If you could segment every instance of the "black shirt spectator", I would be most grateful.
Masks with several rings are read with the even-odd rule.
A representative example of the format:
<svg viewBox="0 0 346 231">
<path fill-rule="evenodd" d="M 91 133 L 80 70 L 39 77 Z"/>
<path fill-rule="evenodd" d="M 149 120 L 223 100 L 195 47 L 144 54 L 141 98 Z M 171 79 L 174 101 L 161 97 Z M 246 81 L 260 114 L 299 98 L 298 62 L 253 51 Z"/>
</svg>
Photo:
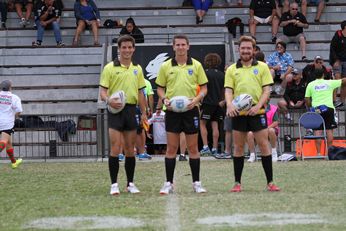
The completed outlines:
<svg viewBox="0 0 346 231">
<path fill-rule="evenodd" d="M 144 43 L 144 36 L 142 32 L 136 25 L 134 19 L 130 17 L 130 18 L 127 19 L 125 25 L 120 32 L 120 35 L 123 35 L 127 34 L 133 37 L 134 38 L 136 43 Z"/>
<path fill-rule="evenodd" d="M 330 55 L 329 60 L 331 65 L 335 65 L 334 64 L 337 60 L 339 61 L 346 62 L 346 21 L 343 21 L 341 24 L 341 30 L 337 30 L 334 35 L 331 41 L 330 48 Z"/>
<path fill-rule="evenodd" d="M 252 0 L 249 8 L 252 10 L 254 10 L 254 15 L 260 18 L 266 18 L 272 15 L 272 10 L 277 8 L 274 0 Z"/>
<path fill-rule="evenodd" d="M 295 36 L 301 33 L 303 33 L 303 27 L 296 26 L 295 24 L 291 23 L 289 23 L 289 24 L 283 27 L 283 34 L 287 36 Z M 302 23 L 307 24 L 307 21 L 305 17 L 302 13 L 298 12 L 297 13 L 296 15 L 292 16 L 289 11 L 284 13 L 283 14 L 280 20 L 280 24 L 284 21 L 288 21 L 294 19 L 299 21 Z"/>
<path fill-rule="evenodd" d="M 216 105 L 218 105 L 221 100 L 222 102 L 224 93 L 223 91 L 224 85 L 224 73 L 221 71 L 217 69 L 206 69 L 205 72 L 208 79 L 208 85 L 207 83 L 208 93 L 203 100 L 203 104 Z"/>
<path fill-rule="evenodd" d="M 324 65 L 323 64 L 323 60 L 321 56 L 316 56 L 314 60 L 314 63 L 306 65 L 303 70 L 302 76 L 303 74 L 303 80 L 302 80 L 306 85 L 316 79 L 315 72 L 316 69 L 323 69 L 324 77 L 324 79 L 330 80 L 328 79 L 333 79 L 332 74 L 330 69 L 329 69 Z"/>
<path fill-rule="evenodd" d="M 44 1 L 38 1 L 35 6 L 34 13 L 36 19 L 39 20 L 41 16 L 45 14 L 47 11 L 47 16 L 45 19 L 45 21 L 49 20 L 53 18 L 57 18 L 61 17 L 62 12 L 62 8 L 60 7 L 56 1 L 55 0 L 50 10 L 48 10 L 48 6 L 46 5 Z"/>
<path fill-rule="evenodd" d="M 306 87 L 305 83 L 302 81 L 292 81 L 292 83 L 288 85 L 287 86 L 284 94 L 283 97 L 286 101 L 288 104 L 291 100 L 292 101 L 296 104 L 299 101 L 303 101 L 305 97 L 305 93 Z"/>
</svg>

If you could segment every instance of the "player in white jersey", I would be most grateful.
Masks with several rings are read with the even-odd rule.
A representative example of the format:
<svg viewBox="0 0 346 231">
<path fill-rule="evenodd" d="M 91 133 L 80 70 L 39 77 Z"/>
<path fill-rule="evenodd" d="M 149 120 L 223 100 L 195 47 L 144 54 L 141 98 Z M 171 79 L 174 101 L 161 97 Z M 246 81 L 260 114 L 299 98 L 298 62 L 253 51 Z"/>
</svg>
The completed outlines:
<svg viewBox="0 0 346 231">
<path fill-rule="evenodd" d="M 23 111 L 20 98 L 16 95 L 11 93 L 12 84 L 10 80 L 5 80 L 0 83 L 0 143 L 0 152 L 5 149 L 11 161 L 12 165 L 11 165 L 14 170 L 16 168 L 22 163 L 22 159 L 15 160 L 14 156 L 14 149 L 13 149 L 11 136 L 14 132 L 14 122 L 16 117 Z"/>
</svg>

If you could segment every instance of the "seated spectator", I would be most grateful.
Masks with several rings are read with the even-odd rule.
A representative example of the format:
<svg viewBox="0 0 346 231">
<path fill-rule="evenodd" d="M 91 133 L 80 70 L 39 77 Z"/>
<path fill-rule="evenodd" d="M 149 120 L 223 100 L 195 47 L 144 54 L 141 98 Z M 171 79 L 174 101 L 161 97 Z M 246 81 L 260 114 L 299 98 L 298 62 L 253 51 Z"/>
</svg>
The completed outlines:
<svg viewBox="0 0 346 231">
<path fill-rule="evenodd" d="M 322 67 L 324 74 L 324 79 L 330 80 L 328 79 L 333 79 L 332 74 L 330 69 L 326 67 L 323 63 L 323 59 L 321 56 L 317 56 L 314 58 L 314 62 L 312 64 L 308 64 L 304 67 L 302 75 L 303 77 L 302 81 L 303 81 L 306 86 L 311 82 L 315 80 L 316 79 L 315 72 L 316 69 L 321 69 Z"/>
<path fill-rule="evenodd" d="M 272 149 L 272 160 L 273 162 L 277 162 L 278 158 L 277 149 L 276 150 L 277 144 L 277 137 L 279 133 L 278 112 L 278 107 L 268 102 L 265 106 L 266 108 L 266 113 L 268 128 L 267 126 L 268 132 L 268 136 Z M 256 158 L 255 151 L 255 138 L 253 132 L 249 131 L 247 135 L 247 142 L 249 147 L 250 155 L 248 162 L 253 163 L 251 162 L 255 162 Z"/>
<path fill-rule="evenodd" d="M 192 4 L 195 10 L 196 14 L 196 24 L 199 24 L 203 22 L 203 18 L 211 5 L 212 7 L 213 1 L 211 0 L 192 0 Z"/>
<path fill-rule="evenodd" d="M 77 46 L 79 43 L 80 36 L 81 34 L 86 28 L 89 29 L 91 28 L 93 34 L 94 40 L 94 45 L 97 46 L 99 45 L 98 34 L 99 27 L 101 26 L 101 22 L 100 13 L 94 1 L 92 0 L 76 0 L 75 4 L 74 5 L 74 12 L 77 26 L 72 46 Z"/>
<path fill-rule="evenodd" d="M 279 20 L 276 15 L 276 7 L 275 0 L 261 1 L 255 0 L 251 0 L 249 9 L 250 8 L 249 12 L 250 16 L 249 21 L 249 27 L 250 33 L 253 38 L 255 38 L 256 34 L 256 28 L 257 24 L 271 24 L 272 28 L 272 37 L 271 42 L 275 43 L 277 39 L 277 34 L 278 30 Z"/>
<path fill-rule="evenodd" d="M 37 39 L 31 44 L 34 46 L 41 46 L 43 40 L 43 36 L 45 29 L 51 29 L 51 27 L 54 31 L 55 39 L 58 47 L 61 47 L 65 45 L 62 41 L 60 27 L 60 19 L 62 10 L 55 1 L 56 0 L 45 0 L 43 1 L 39 1 L 36 3 L 34 12 L 35 16 L 35 22 L 37 29 Z"/>
<path fill-rule="evenodd" d="M 3 28 L 1 29 L 6 29 L 7 13 L 7 2 L 0 1 L 0 5 L 1 19 L 0 29 Z"/>
<path fill-rule="evenodd" d="M 306 52 L 306 40 L 305 36 L 303 32 L 303 28 L 308 28 L 309 26 L 304 15 L 299 12 L 298 11 L 298 4 L 296 3 L 291 3 L 290 6 L 290 10 L 287 12 L 283 13 L 283 14 L 280 20 L 280 26 L 283 27 L 283 36 L 282 36 L 277 40 L 279 41 L 283 41 L 287 44 L 292 42 L 299 43 L 300 48 L 302 53 L 302 59 L 303 61 L 307 61 Z"/>
<path fill-rule="evenodd" d="M 279 41 L 276 45 L 276 51 L 270 55 L 267 59 L 267 63 L 269 67 L 274 80 L 274 82 L 279 83 L 281 82 L 281 86 L 280 86 L 275 89 L 275 93 L 281 95 L 287 84 L 287 83 L 292 81 L 292 73 L 291 75 L 292 68 L 294 64 L 294 61 L 290 53 L 286 52 L 286 43 Z"/>
<path fill-rule="evenodd" d="M 344 78 L 346 77 L 346 45 L 345 47 L 346 41 L 346 20 L 344 20 L 341 24 L 341 30 L 337 30 L 334 35 L 331 41 L 330 47 L 330 51 L 329 60 L 330 64 L 333 68 L 333 71 L 335 75 L 335 79 L 339 79 Z M 341 98 L 341 102 L 338 102 L 339 106 L 343 106 L 342 105 L 345 99 L 345 97 L 342 93 Z"/>
<path fill-rule="evenodd" d="M 287 85 L 285 92 L 283 96 L 283 99 L 279 100 L 278 104 L 279 108 L 284 114 L 286 119 L 290 121 L 291 121 L 291 116 L 288 111 L 288 109 L 301 109 L 305 108 L 305 91 L 306 87 L 305 82 L 302 81 L 302 75 L 300 70 L 295 68 L 292 72 L 293 78 L 293 82 L 292 80 L 291 84 Z"/>
<path fill-rule="evenodd" d="M 295 2 L 301 5 L 301 11 L 302 13 L 306 18 L 307 14 L 307 5 L 310 4 L 316 6 L 317 4 L 317 10 L 316 15 L 314 20 L 317 24 L 320 20 L 320 18 L 325 7 L 325 0 L 284 0 L 283 5 L 284 10 L 288 11 L 290 2 Z"/>
<path fill-rule="evenodd" d="M 137 27 L 133 18 L 131 17 L 127 19 L 125 25 L 120 32 L 120 35 L 124 35 L 127 34 L 133 37 L 134 38 L 136 43 L 144 43 L 144 36 L 141 30 Z"/>
<path fill-rule="evenodd" d="M 255 56 L 256 60 L 263 62 L 267 62 L 265 60 L 265 55 L 262 51 L 258 51 L 257 53 L 256 51 L 254 58 Z"/>
<path fill-rule="evenodd" d="M 26 26 L 30 25 L 30 18 L 33 8 L 33 0 L 14 0 L 14 3 L 17 14 L 18 15 L 20 19 L 20 23 L 19 23 L 22 27 L 26 27 Z M 22 9 L 24 7 L 26 11 L 25 13 L 25 17 L 24 17 Z"/>
</svg>

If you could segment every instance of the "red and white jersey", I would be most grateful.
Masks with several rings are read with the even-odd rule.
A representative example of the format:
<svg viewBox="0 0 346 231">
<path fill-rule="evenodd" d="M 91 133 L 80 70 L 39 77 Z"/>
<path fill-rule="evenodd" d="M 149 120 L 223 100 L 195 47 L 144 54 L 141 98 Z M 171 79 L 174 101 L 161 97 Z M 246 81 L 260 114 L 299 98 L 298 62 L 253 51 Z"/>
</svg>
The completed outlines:
<svg viewBox="0 0 346 231">
<path fill-rule="evenodd" d="M 149 124 L 152 124 L 153 126 L 153 136 L 154 144 L 167 144 L 166 130 L 165 127 L 165 113 L 164 111 L 160 111 L 162 112 L 158 115 L 155 113 L 153 113 L 153 116 L 148 120 Z"/>
<path fill-rule="evenodd" d="M 13 94 L 9 91 L 0 91 L 0 131 L 3 130 L 8 130 L 13 128 L 14 126 L 15 114 L 23 111 L 20 98 L 17 95 Z"/>
</svg>

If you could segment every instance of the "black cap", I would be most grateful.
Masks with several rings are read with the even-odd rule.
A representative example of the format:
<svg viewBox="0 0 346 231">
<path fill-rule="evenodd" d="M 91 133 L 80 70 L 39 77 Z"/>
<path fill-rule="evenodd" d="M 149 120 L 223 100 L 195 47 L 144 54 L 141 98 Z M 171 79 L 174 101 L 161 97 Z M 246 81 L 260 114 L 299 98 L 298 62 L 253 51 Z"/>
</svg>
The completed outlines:
<svg viewBox="0 0 346 231">
<path fill-rule="evenodd" d="M 11 81 L 9 80 L 5 80 L 1 82 L 0 85 L 0 89 L 3 91 L 9 91 L 12 85 Z"/>
</svg>

